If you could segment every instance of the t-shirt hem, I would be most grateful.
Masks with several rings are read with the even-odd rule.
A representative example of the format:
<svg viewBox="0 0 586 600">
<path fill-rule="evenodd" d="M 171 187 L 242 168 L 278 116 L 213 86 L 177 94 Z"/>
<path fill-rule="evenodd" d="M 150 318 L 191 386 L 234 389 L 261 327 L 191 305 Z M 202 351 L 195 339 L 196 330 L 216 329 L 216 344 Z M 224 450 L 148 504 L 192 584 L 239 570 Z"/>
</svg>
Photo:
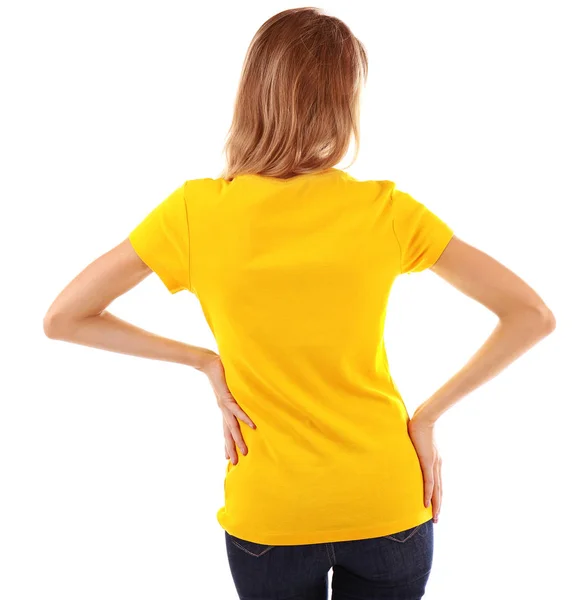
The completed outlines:
<svg viewBox="0 0 586 600">
<path fill-rule="evenodd" d="M 428 508 L 397 520 L 381 523 L 368 527 L 357 527 L 334 530 L 272 533 L 256 534 L 243 528 L 226 528 L 219 522 L 223 529 L 232 535 L 241 539 L 261 544 L 274 545 L 295 545 L 359 540 L 394 534 L 416 526 L 431 520 L 433 516 L 431 504 Z"/>
</svg>

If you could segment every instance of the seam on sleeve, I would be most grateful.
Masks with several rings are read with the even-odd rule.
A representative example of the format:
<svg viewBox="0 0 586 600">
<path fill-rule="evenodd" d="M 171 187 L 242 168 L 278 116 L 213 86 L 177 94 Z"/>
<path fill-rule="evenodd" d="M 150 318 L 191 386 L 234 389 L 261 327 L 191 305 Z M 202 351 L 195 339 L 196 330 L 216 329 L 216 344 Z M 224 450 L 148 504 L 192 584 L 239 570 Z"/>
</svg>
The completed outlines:
<svg viewBox="0 0 586 600">
<path fill-rule="evenodd" d="M 403 254 L 400 242 L 395 229 L 394 206 L 394 199 L 395 187 L 391 192 L 391 204 L 392 218 L 391 220 L 393 232 L 399 248 L 400 274 L 404 274 L 403 265 L 403 259 L 402 254 Z"/>
<path fill-rule="evenodd" d="M 188 283 L 189 291 L 193 290 L 192 289 L 191 280 L 191 240 L 189 222 L 189 217 L 186 200 L 186 189 L 188 180 L 184 182 L 183 189 L 183 200 L 185 212 L 186 224 L 187 228 L 188 244 Z"/>
</svg>

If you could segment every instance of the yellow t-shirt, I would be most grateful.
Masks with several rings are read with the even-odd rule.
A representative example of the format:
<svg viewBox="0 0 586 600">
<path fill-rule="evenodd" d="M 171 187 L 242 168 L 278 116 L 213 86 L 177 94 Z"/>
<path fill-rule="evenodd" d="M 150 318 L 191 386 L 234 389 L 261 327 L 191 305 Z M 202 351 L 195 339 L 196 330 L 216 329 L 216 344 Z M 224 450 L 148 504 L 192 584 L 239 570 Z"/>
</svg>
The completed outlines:
<svg viewBox="0 0 586 600">
<path fill-rule="evenodd" d="M 240 456 L 237 465 L 227 462 L 224 484 L 225 502 L 216 514 L 220 526 L 237 537 L 262 544 L 289 545 L 361 539 L 395 533 L 430 520 L 433 508 L 424 506 L 422 470 L 407 430 L 408 412 L 389 372 L 383 333 L 390 289 L 397 275 L 424 270 L 435 263 L 454 233 L 435 213 L 387 180 L 358 180 L 337 168 L 284 180 L 258 175 L 240 175 L 231 180 L 207 178 L 188 180 L 168 196 L 128 235 L 135 251 L 173 293 L 185 289 L 196 295 L 215 338 L 232 395 L 257 426 L 254 430 L 240 423 L 249 454 Z"/>
</svg>

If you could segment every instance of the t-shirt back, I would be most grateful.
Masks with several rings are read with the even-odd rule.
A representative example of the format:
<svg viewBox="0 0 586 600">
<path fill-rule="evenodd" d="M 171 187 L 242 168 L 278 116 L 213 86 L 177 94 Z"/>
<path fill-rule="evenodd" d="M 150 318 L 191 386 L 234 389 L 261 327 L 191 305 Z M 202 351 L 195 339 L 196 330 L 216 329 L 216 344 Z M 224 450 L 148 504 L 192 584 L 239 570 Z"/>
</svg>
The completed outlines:
<svg viewBox="0 0 586 600">
<path fill-rule="evenodd" d="M 398 275 L 422 271 L 435 263 L 454 234 L 451 228 L 431 210 L 388 180 L 358 180 L 342 170 L 332 169 L 285 180 L 259 175 L 239 175 L 232 180 L 205 178 L 186 181 L 150 212 L 128 235 L 137 254 L 160 278 L 171 293 L 186 289 L 196 296 L 215 339 L 231 393 L 257 426 L 254 430 L 241 423 L 241 431 L 249 452 L 234 465 L 228 460 L 224 480 L 224 504 L 215 515 L 222 528 L 239 538 L 270 545 L 308 544 L 378 537 L 411 528 L 432 518 L 432 507 L 423 506 L 423 480 L 418 458 L 408 434 L 408 413 L 389 371 L 383 334 L 390 289 Z"/>
</svg>

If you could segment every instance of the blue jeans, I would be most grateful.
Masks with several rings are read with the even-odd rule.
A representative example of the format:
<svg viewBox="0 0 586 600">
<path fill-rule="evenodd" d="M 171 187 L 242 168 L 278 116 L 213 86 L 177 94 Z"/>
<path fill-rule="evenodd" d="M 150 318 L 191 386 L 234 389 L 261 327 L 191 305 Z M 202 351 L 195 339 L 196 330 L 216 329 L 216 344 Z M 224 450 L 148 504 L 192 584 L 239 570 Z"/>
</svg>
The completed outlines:
<svg viewBox="0 0 586 600">
<path fill-rule="evenodd" d="M 226 545 L 230 570 L 240 600 L 328 600 L 328 573 L 332 568 L 332 600 L 421 600 L 432 566 L 434 540 L 432 519 L 425 523 L 398 533 L 380 537 L 338 542 L 297 545 L 267 545 L 243 540 L 225 532 Z"/>
</svg>

